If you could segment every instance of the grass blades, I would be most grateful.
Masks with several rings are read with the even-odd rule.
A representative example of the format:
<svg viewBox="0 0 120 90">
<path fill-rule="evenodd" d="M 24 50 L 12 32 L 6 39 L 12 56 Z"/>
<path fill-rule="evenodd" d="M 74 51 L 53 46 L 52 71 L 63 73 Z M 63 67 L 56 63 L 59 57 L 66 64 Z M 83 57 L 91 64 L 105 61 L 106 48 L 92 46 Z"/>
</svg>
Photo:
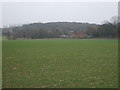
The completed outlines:
<svg viewBox="0 0 120 90">
<path fill-rule="evenodd" d="M 3 53 L 2 51 L 3 57 L 2 55 L 3 61 L 2 59 L 3 67 L 3 88 L 54 88 L 52 87 L 65 88 L 69 87 L 72 88 L 114 88 L 118 87 L 118 44 L 117 40 L 82 40 L 76 39 L 74 40 L 23 40 L 3 41 Z"/>
</svg>

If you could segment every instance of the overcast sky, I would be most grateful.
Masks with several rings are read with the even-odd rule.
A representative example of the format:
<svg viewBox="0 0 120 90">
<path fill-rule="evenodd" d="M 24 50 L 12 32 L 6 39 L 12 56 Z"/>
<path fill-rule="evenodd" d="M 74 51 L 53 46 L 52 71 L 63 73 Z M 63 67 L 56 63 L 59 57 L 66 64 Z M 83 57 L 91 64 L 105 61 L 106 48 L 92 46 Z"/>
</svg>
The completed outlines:
<svg viewBox="0 0 120 90">
<path fill-rule="evenodd" d="M 105 20 L 110 20 L 112 16 L 117 16 L 118 12 L 118 3 L 116 2 L 74 2 L 76 3 L 70 2 L 34 2 L 36 3 L 30 2 L 23 2 L 17 3 L 9 2 L 5 3 L 6 2 L 2 3 L 2 23 L 0 21 L 0 27 L 2 24 L 4 25 L 24 24 L 25 23 L 43 22 L 50 22 L 65 21 L 70 22 L 82 22 L 87 23 L 85 22 L 91 23 L 95 23 L 99 24 Z M 1 5 L 0 3 L 0 7 L 1 9 Z"/>
</svg>

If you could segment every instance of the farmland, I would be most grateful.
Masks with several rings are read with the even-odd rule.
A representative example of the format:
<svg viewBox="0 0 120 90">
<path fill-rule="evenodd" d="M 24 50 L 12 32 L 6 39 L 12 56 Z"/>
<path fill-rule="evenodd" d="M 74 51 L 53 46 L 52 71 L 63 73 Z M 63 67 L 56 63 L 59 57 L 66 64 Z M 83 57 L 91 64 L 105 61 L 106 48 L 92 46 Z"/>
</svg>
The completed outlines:
<svg viewBox="0 0 120 90">
<path fill-rule="evenodd" d="M 118 44 L 117 40 L 93 40 L 68 39 L 64 40 L 9 40 L 3 41 L 2 61 L 3 69 L 2 73 L 3 75 L 3 83 L 2 81 L 3 88 L 68 88 L 117 88 L 118 86 Z"/>
</svg>

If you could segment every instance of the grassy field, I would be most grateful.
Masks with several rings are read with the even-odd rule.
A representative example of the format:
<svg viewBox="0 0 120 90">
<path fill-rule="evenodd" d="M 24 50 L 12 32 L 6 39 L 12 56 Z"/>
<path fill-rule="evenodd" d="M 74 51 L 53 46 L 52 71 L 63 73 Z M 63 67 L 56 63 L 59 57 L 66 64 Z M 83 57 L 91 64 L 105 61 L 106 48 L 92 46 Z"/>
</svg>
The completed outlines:
<svg viewBox="0 0 120 90">
<path fill-rule="evenodd" d="M 2 60 L 3 66 L 3 88 L 52 88 L 50 87 L 66 88 L 114 88 L 118 87 L 118 44 L 117 40 L 83 40 L 76 39 L 72 40 L 23 40 L 3 41 L 3 53 L 2 51 L 3 57 L 3 62 Z"/>
</svg>

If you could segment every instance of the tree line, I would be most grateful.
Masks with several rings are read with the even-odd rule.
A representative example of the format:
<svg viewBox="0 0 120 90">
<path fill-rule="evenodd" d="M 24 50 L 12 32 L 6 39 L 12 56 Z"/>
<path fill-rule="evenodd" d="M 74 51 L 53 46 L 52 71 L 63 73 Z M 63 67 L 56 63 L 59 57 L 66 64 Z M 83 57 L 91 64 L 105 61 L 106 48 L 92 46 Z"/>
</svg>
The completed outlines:
<svg viewBox="0 0 120 90">
<path fill-rule="evenodd" d="M 64 35 L 68 36 L 70 32 L 71 31 L 75 31 L 75 32 L 79 31 L 83 31 L 88 34 L 87 35 L 92 37 L 95 38 L 117 38 L 118 36 L 118 23 L 115 22 L 117 21 L 109 22 L 108 21 L 104 22 L 104 23 L 100 25 L 101 24 L 93 24 L 85 23 L 69 22 L 58 22 L 42 23 L 37 23 L 25 24 L 21 26 L 17 26 L 4 28 L 2 30 L 2 35 L 6 36 L 10 39 L 15 39 L 19 38 L 26 39 L 31 39 L 48 38 L 58 38 L 62 35 Z"/>
</svg>

